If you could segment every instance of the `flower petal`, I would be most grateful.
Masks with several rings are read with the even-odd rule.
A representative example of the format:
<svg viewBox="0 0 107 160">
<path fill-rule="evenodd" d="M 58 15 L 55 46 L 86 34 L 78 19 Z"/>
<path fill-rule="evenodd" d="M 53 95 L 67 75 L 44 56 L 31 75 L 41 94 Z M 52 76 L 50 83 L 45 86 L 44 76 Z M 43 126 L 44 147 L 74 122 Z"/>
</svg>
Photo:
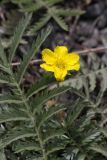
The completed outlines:
<svg viewBox="0 0 107 160">
<path fill-rule="evenodd" d="M 79 63 L 80 56 L 74 52 L 73 52 L 69 54 L 68 54 L 67 58 L 65 59 L 67 60 L 65 60 L 68 65 L 75 65 L 78 61 Z"/>
<path fill-rule="evenodd" d="M 44 63 L 40 65 L 40 67 L 47 71 L 55 72 L 54 71 L 54 66 Z"/>
<path fill-rule="evenodd" d="M 58 68 L 56 68 L 54 72 L 54 75 L 57 81 L 63 81 L 64 80 L 66 75 L 67 75 L 67 70 L 63 70 Z"/>
<path fill-rule="evenodd" d="M 80 63 L 79 62 L 74 65 L 69 65 L 67 66 L 67 70 L 74 70 L 78 71 L 80 68 Z"/>
<path fill-rule="evenodd" d="M 68 51 L 67 47 L 63 46 L 58 46 L 54 49 L 55 55 L 56 57 L 60 57 L 67 56 L 68 52 Z"/>
<path fill-rule="evenodd" d="M 54 64 L 55 60 L 54 52 L 53 52 L 49 49 L 44 49 L 42 52 L 42 57 L 43 61 L 44 61 L 48 64 Z"/>
</svg>

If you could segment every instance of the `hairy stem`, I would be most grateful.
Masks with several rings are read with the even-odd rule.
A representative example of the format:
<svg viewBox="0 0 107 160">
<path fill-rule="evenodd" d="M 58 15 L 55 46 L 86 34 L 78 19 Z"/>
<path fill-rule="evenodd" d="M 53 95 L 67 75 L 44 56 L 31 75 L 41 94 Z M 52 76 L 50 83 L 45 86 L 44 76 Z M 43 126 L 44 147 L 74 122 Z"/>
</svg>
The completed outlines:
<svg viewBox="0 0 107 160">
<path fill-rule="evenodd" d="M 11 68 L 10 67 L 12 78 L 12 82 L 13 80 L 14 85 L 16 88 L 18 95 L 20 96 L 23 103 L 26 109 L 24 110 L 29 117 L 33 126 L 36 133 L 37 134 L 39 143 L 42 151 L 43 159 L 43 160 L 47 160 L 47 156 L 45 152 L 45 149 L 43 145 L 41 136 L 37 128 L 36 124 L 35 119 L 32 112 L 31 111 L 30 106 L 27 101 L 27 99 L 24 94 L 22 90 L 16 80 L 13 73 Z"/>
<path fill-rule="evenodd" d="M 43 160 L 48 160 L 47 155 L 46 155 L 44 146 L 42 140 L 40 133 L 38 130 L 38 129 L 35 125 L 35 128 L 38 138 L 42 151 L 43 155 Z"/>
</svg>

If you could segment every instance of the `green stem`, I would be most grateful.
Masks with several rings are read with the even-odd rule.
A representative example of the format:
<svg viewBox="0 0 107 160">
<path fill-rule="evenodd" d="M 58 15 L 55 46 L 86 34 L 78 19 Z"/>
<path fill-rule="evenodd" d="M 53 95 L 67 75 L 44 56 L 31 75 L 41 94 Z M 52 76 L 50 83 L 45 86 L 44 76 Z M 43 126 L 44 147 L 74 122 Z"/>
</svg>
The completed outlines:
<svg viewBox="0 0 107 160">
<path fill-rule="evenodd" d="M 46 152 L 45 154 L 45 149 L 43 145 L 41 136 L 37 128 L 35 121 L 35 119 L 32 112 L 31 113 L 30 107 L 27 101 L 27 99 L 24 94 L 16 80 L 12 71 L 12 68 L 11 70 L 12 80 L 14 84 L 14 85 L 16 88 L 19 95 L 20 96 L 23 103 L 26 109 L 24 110 L 27 114 L 31 120 L 32 124 L 34 127 L 35 131 L 37 134 L 39 143 L 42 151 L 43 159 L 44 160 L 48 160 L 47 157 Z"/>
<path fill-rule="evenodd" d="M 42 141 L 42 139 L 38 130 L 36 126 L 35 119 L 34 121 L 33 113 L 30 111 L 29 106 L 26 100 L 26 98 L 20 88 L 17 86 L 17 87 L 21 94 L 23 101 L 24 104 L 27 110 L 27 112 L 30 118 L 32 123 L 35 128 L 35 131 L 37 134 L 40 146 L 42 151 L 43 157 L 44 160 L 47 160 L 47 156 L 46 156 L 44 147 Z"/>
<path fill-rule="evenodd" d="M 12 75 L 12 78 L 13 82 L 15 85 L 18 93 L 21 98 L 22 101 L 26 109 L 24 110 L 27 114 L 33 123 L 33 121 L 34 121 L 32 117 L 33 117 L 33 114 L 31 113 L 29 105 L 27 103 L 26 97 L 24 95 L 20 87 L 14 77 L 14 75 Z"/>
<path fill-rule="evenodd" d="M 38 138 L 40 144 L 41 150 L 42 148 L 43 160 L 48 160 L 47 155 L 46 155 L 44 146 L 42 142 L 42 139 L 37 127 L 35 125 L 35 128 Z"/>
</svg>

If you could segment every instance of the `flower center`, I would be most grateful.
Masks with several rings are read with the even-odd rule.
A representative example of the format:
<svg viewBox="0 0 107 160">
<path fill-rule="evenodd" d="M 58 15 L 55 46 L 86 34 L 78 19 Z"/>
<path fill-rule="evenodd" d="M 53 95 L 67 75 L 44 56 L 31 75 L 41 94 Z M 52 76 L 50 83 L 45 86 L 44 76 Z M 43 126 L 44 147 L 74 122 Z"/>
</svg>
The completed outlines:
<svg viewBox="0 0 107 160">
<path fill-rule="evenodd" d="M 65 69 L 65 64 L 63 60 L 59 59 L 56 61 L 56 67 L 61 69 Z"/>
</svg>

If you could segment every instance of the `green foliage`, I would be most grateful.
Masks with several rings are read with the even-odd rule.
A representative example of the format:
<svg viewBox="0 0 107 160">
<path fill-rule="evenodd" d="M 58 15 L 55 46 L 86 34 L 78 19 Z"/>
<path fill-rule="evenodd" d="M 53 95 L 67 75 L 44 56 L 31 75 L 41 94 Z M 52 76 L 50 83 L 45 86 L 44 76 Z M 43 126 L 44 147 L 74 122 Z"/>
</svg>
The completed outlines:
<svg viewBox="0 0 107 160">
<path fill-rule="evenodd" d="M 0 105 L 8 105 L 3 110 L 1 107 L 0 116 L 0 123 L 3 124 L 5 123 L 4 129 L 1 133 L 0 144 L 0 148 L 1 150 L 10 146 L 14 149 L 14 154 L 17 153 L 17 154 L 21 152 L 23 158 L 26 151 L 35 153 L 33 157 L 37 158 L 40 157 L 45 160 L 49 158 L 52 153 L 64 148 L 65 145 L 61 143 L 64 133 L 61 127 L 60 123 L 54 126 L 54 122 L 52 122 L 52 118 L 56 117 L 56 115 L 62 111 L 64 111 L 66 107 L 62 106 L 58 106 L 46 109 L 45 105 L 48 100 L 53 98 L 69 90 L 71 87 L 59 87 L 55 89 L 51 90 L 49 87 L 54 81 L 48 77 L 43 78 L 37 84 L 33 84 L 29 90 L 28 88 L 27 94 L 21 87 L 23 81 L 23 77 L 27 70 L 30 60 L 34 58 L 36 53 L 51 31 L 51 28 L 47 28 L 47 30 L 43 30 L 40 35 L 37 36 L 36 40 L 31 47 L 25 56 L 23 56 L 23 60 L 20 65 L 17 69 L 17 73 L 12 69 L 11 63 L 15 55 L 18 46 L 29 21 L 32 15 L 26 15 L 29 16 L 21 20 L 13 37 L 14 41 L 14 46 L 12 43 L 10 47 L 11 54 L 7 57 L 1 44 L 1 54 L 0 58 L 1 62 L 1 68 L 2 72 L 1 83 L 9 87 L 8 92 L 1 93 L 0 98 Z M 34 96 L 36 97 L 36 102 L 33 97 Z M 1 152 L 2 156 L 6 156 Z M 49 135 L 44 133 L 48 132 Z M 49 125 L 53 125 L 50 128 Z M 27 157 L 25 155 L 25 160 Z M 57 143 L 55 142 L 57 139 Z"/>
<path fill-rule="evenodd" d="M 54 19 L 54 20 L 63 30 L 68 31 L 68 25 L 65 23 L 64 18 L 64 17 L 69 16 L 78 16 L 84 13 L 85 12 L 79 9 L 66 9 L 61 7 L 60 8 L 58 4 L 63 4 L 64 0 L 38 0 L 40 1 L 36 0 L 35 1 L 31 0 L 19 0 L 21 1 L 17 0 L 11 0 L 11 1 L 19 6 L 21 11 L 23 12 L 40 13 L 38 12 L 42 10 L 41 9 L 45 10 L 40 17 L 40 19 L 33 24 L 30 29 L 27 33 L 28 35 L 32 35 L 42 28 L 44 26 L 45 26 L 50 19 Z"/>
<path fill-rule="evenodd" d="M 92 150 L 97 152 L 98 153 L 102 154 L 103 156 L 107 158 L 107 151 L 106 146 L 99 145 L 95 145 L 91 147 Z"/>
<path fill-rule="evenodd" d="M 10 50 L 9 60 L 11 63 L 14 56 L 15 53 L 20 41 L 25 30 L 31 18 L 31 15 L 27 15 L 27 13 L 24 19 L 22 19 L 22 20 L 19 24 L 19 26 L 17 27 L 13 37 L 12 44 Z"/>
<path fill-rule="evenodd" d="M 1 150 L 0 153 L 0 160 L 6 160 L 6 157 L 3 150 Z"/>
<path fill-rule="evenodd" d="M 48 90 L 44 91 L 43 95 L 40 96 L 39 94 L 36 99 L 36 101 L 35 99 L 32 105 L 35 107 L 33 107 L 33 111 L 34 113 L 39 111 L 40 108 L 41 110 L 41 105 L 42 107 L 44 103 L 45 103 L 50 99 L 54 98 L 54 97 L 59 95 L 70 89 L 70 87 L 59 87 L 61 88 L 56 88 L 49 92 L 47 91 Z"/>
<path fill-rule="evenodd" d="M 91 160 L 99 159 L 99 155 L 101 155 L 100 159 L 104 159 L 105 160 L 107 158 L 106 149 L 106 145 L 107 131 L 105 126 L 107 122 L 107 112 L 106 105 L 102 104 L 103 97 L 107 90 L 107 65 L 103 66 L 105 67 L 100 68 L 100 64 L 102 63 L 102 67 L 103 63 L 95 53 L 93 55 L 89 54 L 87 57 L 91 63 L 91 68 L 89 73 L 88 65 L 86 68 L 87 63 L 86 65 L 83 59 L 81 66 L 82 75 L 79 75 L 75 78 L 69 79 L 64 82 L 60 82 L 60 86 L 70 86 L 74 88 L 71 90 L 71 94 L 73 92 L 74 94 L 78 96 L 85 102 L 85 106 L 84 107 L 83 102 L 78 104 L 79 99 L 77 102 L 78 106 L 79 107 L 72 107 L 71 113 L 69 112 L 70 116 L 68 116 L 66 125 L 73 125 L 73 127 L 65 127 L 71 129 L 67 131 L 71 141 L 71 146 L 67 148 L 65 155 L 66 159 L 74 159 L 72 160 L 79 159 L 93 159 Z M 87 110 L 87 115 L 86 120 L 84 119 L 86 114 L 85 112 L 85 116 L 83 111 L 83 119 L 81 122 L 81 117 L 77 120 L 76 120 L 82 110 Z M 74 122 L 78 121 L 76 125 L 72 123 L 72 119 L 74 116 Z M 93 120 L 95 120 L 95 125 L 94 127 L 94 123 L 90 126 L 91 122 L 94 122 Z M 96 91 L 99 88 L 97 95 L 95 95 Z M 99 117 L 99 121 L 97 121 L 97 114 Z M 99 80 L 99 84 L 97 83 Z M 88 108 L 88 110 L 86 109 L 84 108 Z M 77 124 L 77 128 L 75 128 L 76 126 Z M 82 122 L 83 124 L 80 123 Z"/>
<path fill-rule="evenodd" d="M 19 83 L 20 84 L 22 80 L 24 74 L 28 65 L 29 65 L 30 60 L 34 57 L 38 50 L 41 46 L 42 44 L 50 33 L 51 32 L 51 28 L 47 28 L 46 32 L 44 34 L 44 31 L 42 31 L 40 36 L 37 37 L 36 42 L 33 43 L 30 50 L 28 52 L 27 57 L 26 54 L 24 58 L 23 56 L 24 59 L 22 63 L 19 68 L 19 72 L 17 74 L 17 80 Z"/>
<path fill-rule="evenodd" d="M 0 114 L 0 123 L 2 123 L 12 121 L 29 121 L 29 117 L 25 114 L 26 113 L 20 110 L 14 109 L 7 111 L 2 111 Z"/>
<path fill-rule="evenodd" d="M 51 82 L 55 82 L 54 81 L 51 77 L 45 76 L 42 78 L 41 79 L 38 83 L 35 83 L 31 86 L 26 95 L 27 98 L 29 98 L 35 94 L 36 94 L 44 89 L 48 87 Z"/>
</svg>

